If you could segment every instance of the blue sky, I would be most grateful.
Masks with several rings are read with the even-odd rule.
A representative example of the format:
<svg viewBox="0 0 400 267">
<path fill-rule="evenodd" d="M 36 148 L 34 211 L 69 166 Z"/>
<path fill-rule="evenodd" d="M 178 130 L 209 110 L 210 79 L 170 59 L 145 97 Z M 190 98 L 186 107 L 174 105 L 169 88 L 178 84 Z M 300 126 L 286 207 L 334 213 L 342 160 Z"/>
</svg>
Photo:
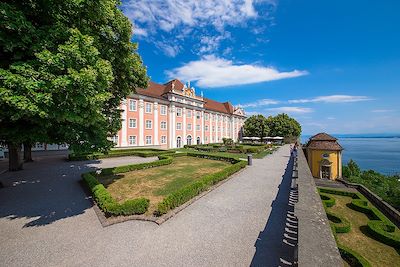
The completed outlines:
<svg viewBox="0 0 400 267">
<path fill-rule="evenodd" d="M 139 52 L 153 81 L 163 83 L 175 77 L 195 86 L 196 92 L 203 91 L 205 96 L 220 101 L 229 101 L 235 105 L 242 105 L 249 116 L 255 114 L 274 115 L 283 111 L 296 118 L 302 125 L 304 134 L 312 134 L 322 131 L 333 133 L 400 133 L 400 15 L 400 1 L 366 1 L 354 0 L 350 1 L 240 0 L 217 0 L 123 0 L 122 9 L 134 25 L 133 41 L 139 43 Z"/>
</svg>

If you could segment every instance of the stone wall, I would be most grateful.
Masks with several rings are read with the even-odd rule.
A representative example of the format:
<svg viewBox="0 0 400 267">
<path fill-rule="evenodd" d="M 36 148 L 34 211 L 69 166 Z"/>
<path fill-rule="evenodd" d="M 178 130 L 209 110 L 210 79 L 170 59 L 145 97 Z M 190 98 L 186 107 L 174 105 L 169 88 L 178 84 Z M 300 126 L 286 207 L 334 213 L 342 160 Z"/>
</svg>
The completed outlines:
<svg viewBox="0 0 400 267">
<path fill-rule="evenodd" d="M 299 149 L 297 154 L 297 160 L 295 160 L 295 168 L 293 172 L 294 179 L 298 190 L 298 202 L 295 206 L 295 214 L 298 220 L 298 248 L 297 252 L 298 266 L 310 267 L 317 266 L 343 266 L 343 262 L 340 255 L 323 206 L 308 165 L 303 150 Z"/>
</svg>

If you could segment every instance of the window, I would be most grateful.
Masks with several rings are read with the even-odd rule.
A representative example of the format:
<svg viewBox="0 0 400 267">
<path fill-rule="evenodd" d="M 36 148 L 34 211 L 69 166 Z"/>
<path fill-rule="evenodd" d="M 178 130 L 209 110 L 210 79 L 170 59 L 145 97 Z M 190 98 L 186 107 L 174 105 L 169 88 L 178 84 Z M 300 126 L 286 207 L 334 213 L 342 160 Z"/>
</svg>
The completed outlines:
<svg viewBox="0 0 400 267">
<path fill-rule="evenodd" d="M 136 111 L 137 109 L 137 104 L 136 100 L 130 99 L 129 102 L 129 111 Z"/>
<path fill-rule="evenodd" d="M 207 113 L 205 113 L 205 119 L 207 122 L 209 118 L 209 114 Z"/>
<path fill-rule="evenodd" d="M 166 130 L 167 128 L 167 122 L 165 121 L 161 121 L 161 130 Z"/>
<path fill-rule="evenodd" d="M 39 149 L 43 149 L 44 148 L 44 144 L 42 143 L 36 143 L 35 146 L 35 148 Z"/>
<path fill-rule="evenodd" d="M 129 145 L 136 145 L 136 136 L 129 136 Z"/>
<path fill-rule="evenodd" d="M 196 131 L 200 131 L 200 125 L 196 125 Z"/>
<path fill-rule="evenodd" d="M 208 142 L 208 138 L 209 137 L 205 136 L 205 142 Z"/>
<path fill-rule="evenodd" d="M 218 132 L 221 132 L 221 128 L 222 127 L 218 126 Z"/>
<path fill-rule="evenodd" d="M 188 110 L 187 113 L 188 118 L 191 118 L 192 116 L 192 111 L 190 110 Z"/>
<path fill-rule="evenodd" d="M 207 125 L 205 125 L 205 131 L 208 131 L 209 130 L 209 126 Z"/>
<path fill-rule="evenodd" d="M 166 144 L 167 143 L 167 139 L 166 136 L 161 136 L 161 144 Z"/>
<path fill-rule="evenodd" d="M 152 104 L 150 103 L 146 103 L 145 106 L 145 113 L 152 113 Z"/>
<path fill-rule="evenodd" d="M 112 137 L 112 142 L 116 145 L 118 145 L 118 135 L 116 135 Z"/>
<path fill-rule="evenodd" d="M 136 124 L 136 119 L 129 119 L 129 128 L 136 128 L 137 127 Z"/>
<path fill-rule="evenodd" d="M 176 115 L 177 117 L 181 117 L 182 115 L 182 109 L 181 108 L 177 108 L 176 111 Z"/>
<path fill-rule="evenodd" d="M 152 144 L 152 136 L 146 136 L 146 144 Z"/>
<path fill-rule="evenodd" d="M 161 105 L 160 108 L 160 114 L 162 115 L 166 115 L 167 113 L 167 107 L 165 105 Z"/>
<path fill-rule="evenodd" d="M 146 120 L 145 125 L 146 129 L 152 129 L 152 121 L 150 120 Z"/>
<path fill-rule="evenodd" d="M 196 112 L 196 118 L 199 119 L 200 119 L 200 112 Z"/>
<path fill-rule="evenodd" d="M 215 126 L 212 126 L 212 131 L 215 132 Z"/>
<path fill-rule="evenodd" d="M 216 118 L 216 115 L 214 113 L 213 115 L 213 119 L 215 122 Z"/>
<path fill-rule="evenodd" d="M 187 130 L 191 131 L 192 129 L 192 124 L 188 123 L 190 124 L 187 124 Z"/>
<path fill-rule="evenodd" d="M 177 123 L 176 126 L 176 130 L 181 130 L 182 128 L 182 123 Z"/>
</svg>

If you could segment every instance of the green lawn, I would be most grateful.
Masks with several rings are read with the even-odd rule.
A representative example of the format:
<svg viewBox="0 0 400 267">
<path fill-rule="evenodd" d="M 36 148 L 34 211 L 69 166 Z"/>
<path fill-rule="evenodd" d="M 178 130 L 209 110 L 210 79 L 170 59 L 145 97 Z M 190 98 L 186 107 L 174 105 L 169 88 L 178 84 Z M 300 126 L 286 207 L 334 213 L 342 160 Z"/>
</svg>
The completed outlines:
<svg viewBox="0 0 400 267">
<path fill-rule="evenodd" d="M 335 214 L 345 217 L 351 224 L 351 229 L 349 233 L 341 233 L 337 234 L 339 243 L 344 245 L 359 253 L 370 262 L 372 266 L 393 266 L 391 267 L 400 266 L 400 255 L 393 247 L 386 245 L 370 237 L 366 233 L 366 226 L 369 219 L 364 213 L 358 212 L 346 206 L 353 201 L 351 197 L 327 194 L 336 199 L 336 204 L 332 207 L 328 208 L 328 210 Z"/>
<path fill-rule="evenodd" d="M 148 213 L 152 214 L 160 201 L 162 201 L 164 197 L 180 188 L 189 184 L 207 174 L 211 174 L 220 171 L 231 164 L 227 162 L 200 158 L 184 156 L 175 158 L 171 164 L 163 166 L 140 170 L 108 176 L 99 176 L 98 179 L 107 189 L 115 200 L 119 202 L 140 197 L 144 197 L 150 199 L 150 205 Z"/>
<path fill-rule="evenodd" d="M 170 151 L 187 152 L 193 152 L 201 154 L 208 154 L 218 156 L 230 157 L 238 159 L 240 158 L 245 159 L 247 159 L 247 153 L 240 153 L 220 152 L 210 152 L 200 151 L 190 148 L 182 148 L 178 149 L 174 149 Z M 259 159 L 264 157 L 268 155 L 273 153 L 273 151 L 269 150 L 265 150 L 257 154 L 253 154 L 253 158 Z"/>
</svg>

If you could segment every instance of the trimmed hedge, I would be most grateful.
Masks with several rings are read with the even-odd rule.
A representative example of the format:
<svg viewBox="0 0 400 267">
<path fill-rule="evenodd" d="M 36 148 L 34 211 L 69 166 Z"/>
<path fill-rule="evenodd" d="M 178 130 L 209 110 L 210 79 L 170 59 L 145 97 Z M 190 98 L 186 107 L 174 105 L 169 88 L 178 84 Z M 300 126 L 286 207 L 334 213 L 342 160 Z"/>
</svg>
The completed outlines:
<svg viewBox="0 0 400 267">
<path fill-rule="evenodd" d="M 323 193 L 321 193 L 319 194 L 322 201 L 325 207 L 331 207 L 335 205 L 335 199 L 331 197 L 330 196 Z"/>
<path fill-rule="evenodd" d="M 369 234 L 375 239 L 383 243 L 396 248 L 400 248 L 400 235 L 396 230 L 397 227 L 383 214 L 375 207 L 370 205 L 369 201 L 360 193 L 347 192 L 343 191 L 323 188 L 319 188 L 320 193 L 321 192 L 349 196 L 353 198 L 352 202 L 350 203 L 349 207 L 355 210 L 366 214 L 371 220 L 367 224 Z"/>
<path fill-rule="evenodd" d="M 163 154 L 170 154 L 175 152 L 163 150 L 149 149 L 121 149 L 119 150 L 111 150 L 107 153 L 95 153 L 81 154 L 77 154 L 71 153 L 68 157 L 70 161 L 75 161 L 90 160 L 97 159 L 114 157 L 129 156 L 152 157 L 157 156 Z"/>
<path fill-rule="evenodd" d="M 328 218 L 332 223 L 333 228 L 336 233 L 348 233 L 351 229 L 351 225 L 349 221 L 345 218 L 327 211 L 326 212 Z"/>
<path fill-rule="evenodd" d="M 345 246 L 338 244 L 338 248 L 340 253 L 342 257 L 350 266 L 359 267 L 371 267 L 371 264 L 362 256 L 358 253 Z"/>
<path fill-rule="evenodd" d="M 125 201 L 121 204 L 116 201 L 112 197 L 105 187 L 95 178 L 95 173 L 93 172 L 82 174 L 83 179 L 91 191 L 94 198 L 100 209 L 104 212 L 106 216 L 119 215 L 123 215 L 142 214 L 146 212 L 149 206 L 149 200 L 145 198 L 139 198 Z"/>
<path fill-rule="evenodd" d="M 194 197 L 207 190 L 212 186 L 225 179 L 234 173 L 245 167 L 248 163 L 245 161 L 237 160 L 233 158 L 224 157 L 192 153 L 188 153 L 189 156 L 193 156 L 205 158 L 221 160 L 225 160 L 234 164 L 216 173 L 204 176 L 199 180 L 172 193 L 165 197 L 163 201 L 159 203 L 156 211 L 155 215 L 159 216 L 164 214 L 173 209 L 185 203 Z"/>
<path fill-rule="evenodd" d="M 170 155 L 160 155 L 158 161 L 128 165 L 121 166 L 110 168 L 102 169 L 100 174 L 107 175 L 121 173 L 138 170 L 156 167 L 171 164 L 174 158 Z"/>
</svg>

